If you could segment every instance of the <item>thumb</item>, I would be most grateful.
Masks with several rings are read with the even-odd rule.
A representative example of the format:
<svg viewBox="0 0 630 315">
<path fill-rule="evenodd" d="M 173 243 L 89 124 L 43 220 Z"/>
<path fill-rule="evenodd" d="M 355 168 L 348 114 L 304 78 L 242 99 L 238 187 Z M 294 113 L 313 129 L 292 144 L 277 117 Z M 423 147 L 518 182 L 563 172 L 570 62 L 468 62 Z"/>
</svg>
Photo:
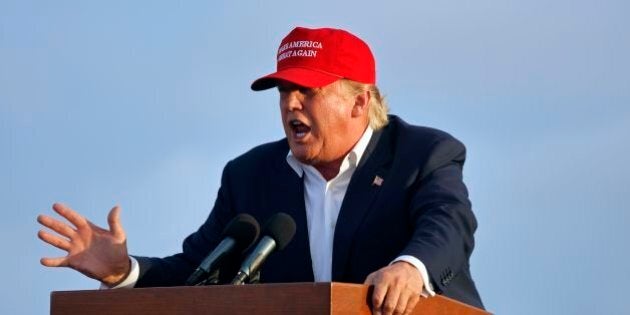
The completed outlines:
<svg viewBox="0 0 630 315">
<path fill-rule="evenodd" d="M 120 214 L 121 208 L 117 205 L 110 210 L 110 211 L 108 215 L 108 222 L 110 230 L 115 237 L 120 237 L 124 238 L 125 236 L 124 230 L 121 223 L 120 218 Z"/>
</svg>

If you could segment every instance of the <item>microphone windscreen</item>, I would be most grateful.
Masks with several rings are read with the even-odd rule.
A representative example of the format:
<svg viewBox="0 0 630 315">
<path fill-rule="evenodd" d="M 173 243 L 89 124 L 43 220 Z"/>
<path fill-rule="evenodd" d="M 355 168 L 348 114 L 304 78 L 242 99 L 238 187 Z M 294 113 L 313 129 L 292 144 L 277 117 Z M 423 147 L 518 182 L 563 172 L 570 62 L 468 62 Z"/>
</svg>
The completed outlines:
<svg viewBox="0 0 630 315">
<path fill-rule="evenodd" d="M 289 215 L 285 213 L 279 212 L 271 217 L 266 223 L 264 230 L 263 235 L 267 235 L 271 237 L 275 240 L 276 244 L 276 249 L 281 250 L 291 241 L 294 235 L 296 230 L 296 226 L 295 222 Z"/>
<path fill-rule="evenodd" d="M 234 239 L 236 244 L 236 251 L 243 252 L 251 246 L 258 238 L 260 231 L 260 226 L 255 218 L 248 214 L 239 214 L 227 224 L 223 232 L 223 237 L 230 237 Z"/>
</svg>

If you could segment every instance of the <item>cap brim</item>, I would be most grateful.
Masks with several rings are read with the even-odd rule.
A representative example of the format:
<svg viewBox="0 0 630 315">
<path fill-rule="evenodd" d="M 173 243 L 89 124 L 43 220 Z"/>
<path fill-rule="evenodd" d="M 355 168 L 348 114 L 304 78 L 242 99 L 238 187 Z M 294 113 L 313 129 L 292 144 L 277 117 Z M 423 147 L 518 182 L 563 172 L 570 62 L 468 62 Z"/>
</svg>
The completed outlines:
<svg viewBox="0 0 630 315">
<path fill-rule="evenodd" d="M 254 81 L 251 86 L 251 89 L 255 91 L 260 91 L 275 87 L 278 85 L 278 81 L 286 81 L 305 87 L 311 88 L 322 87 L 343 78 L 341 76 L 305 68 L 287 68 L 265 76 Z"/>
</svg>

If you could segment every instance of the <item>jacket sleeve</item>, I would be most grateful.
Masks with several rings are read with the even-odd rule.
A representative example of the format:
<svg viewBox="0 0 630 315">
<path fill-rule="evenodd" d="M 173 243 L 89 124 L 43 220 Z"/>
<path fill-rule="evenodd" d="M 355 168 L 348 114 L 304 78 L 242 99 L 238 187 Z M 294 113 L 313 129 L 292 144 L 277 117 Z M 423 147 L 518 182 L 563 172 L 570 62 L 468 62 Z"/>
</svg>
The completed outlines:
<svg viewBox="0 0 630 315">
<path fill-rule="evenodd" d="M 474 246 L 473 234 L 477 226 L 476 220 L 472 212 L 467 190 L 463 182 L 462 170 L 465 159 L 465 148 L 463 144 L 451 137 L 439 139 L 433 144 L 430 155 L 414 185 L 410 208 L 410 217 L 414 223 L 413 236 L 400 255 L 411 255 L 418 258 L 425 264 L 434 287 L 438 293 L 443 292 L 452 280 L 457 277 L 459 272 L 468 270 L 468 260 Z"/>
<path fill-rule="evenodd" d="M 140 270 L 139 277 L 136 287 L 173 286 L 184 285 L 186 280 L 194 270 L 211 250 L 216 247 L 221 240 L 221 235 L 224 228 L 227 224 L 234 216 L 231 204 L 230 171 L 230 167 L 231 163 L 228 163 L 223 171 L 221 182 L 216 201 L 210 215 L 197 231 L 188 236 L 183 243 L 183 252 L 163 258 L 145 257 L 134 256 L 138 261 Z"/>
</svg>

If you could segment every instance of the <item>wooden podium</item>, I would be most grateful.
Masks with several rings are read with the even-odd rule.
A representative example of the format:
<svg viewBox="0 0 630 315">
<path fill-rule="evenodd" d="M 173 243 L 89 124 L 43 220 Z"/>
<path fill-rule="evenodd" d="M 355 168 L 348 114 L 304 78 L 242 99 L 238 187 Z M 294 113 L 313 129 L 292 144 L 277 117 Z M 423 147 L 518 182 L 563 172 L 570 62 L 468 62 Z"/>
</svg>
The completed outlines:
<svg viewBox="0 0 630 315">
<path fill-rule="evenodd" d="M 156 315 L 167 314 L 325 314 L 371 314 L 368 297 L 370 293 L 368 286 L 356 284 L 336 283 L 290 283 L 285 284 L 261 284 L 257 285 L 150 288 L 124 289 L 114 290 L 62 291 L 51 292 L 51 314 L 56 315 L 89 314 L 93 315 L 108 314 L 152 314 Z M 421 298 L 412 314 L 471 315 L 490 314 L 481 310 L 442 296 Z"/>
</svg>

